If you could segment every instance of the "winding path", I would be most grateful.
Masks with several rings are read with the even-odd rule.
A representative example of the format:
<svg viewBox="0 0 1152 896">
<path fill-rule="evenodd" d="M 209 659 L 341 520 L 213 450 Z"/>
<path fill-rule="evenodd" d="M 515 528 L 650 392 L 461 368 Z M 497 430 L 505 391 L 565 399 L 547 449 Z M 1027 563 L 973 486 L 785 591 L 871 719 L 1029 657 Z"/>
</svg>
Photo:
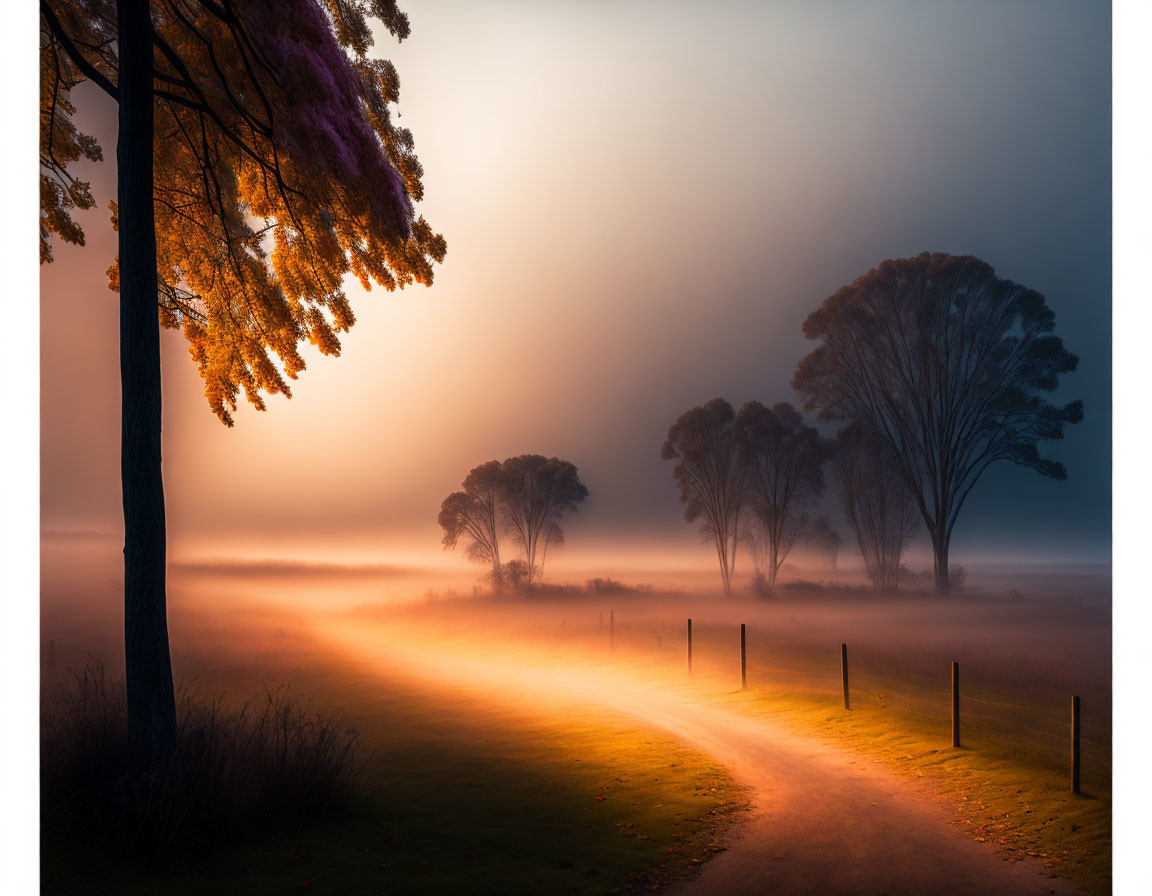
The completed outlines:
<svg viewBox="0 0 1152 896">
<path fill-rule="evenodd" d="M 698 876 L 672 884 L 665 892 L 671 896 L 762 894 L 841 896 L 1046 896 L 1082 893 L 1070 883 L 1049 877 L 1040 862 L 1006 859 L 992 844 L 975 841 L 951 823 L 945 809 L 907 780 L 860 756 L 796 734 L 766 719 L 747 717 L 692 697 L 626 668 L 563 662 L 555 654 L 544 661 L 421 646 L 381 647 L 377 629 L 348 625 L 328 626 L 327 633 L 365 661 L 445 687 L 483 693 L 487 698 L 549 713 L 562 712 L 565 703 L 591 702 L 646 722 L 715 757 L 748 792 L 752 806 L 726 834 L 726 850 L 710 859 Z"/>
</svg>

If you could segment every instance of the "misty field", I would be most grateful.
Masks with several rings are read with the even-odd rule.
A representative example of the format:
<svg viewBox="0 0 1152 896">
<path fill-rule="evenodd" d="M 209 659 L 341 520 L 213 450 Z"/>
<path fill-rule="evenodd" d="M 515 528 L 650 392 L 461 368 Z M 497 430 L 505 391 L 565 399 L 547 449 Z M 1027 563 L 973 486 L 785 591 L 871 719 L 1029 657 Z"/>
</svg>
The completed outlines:
<svg viewBox="0 0 1152 896">
<path fill-rule="evenodd" d="M 599 893 L 676 876 L 713 852 L 723 817 L 741 803 L 722 765 L 652 728 L 608 708 L 587 708 L 557 717 L 464 695 L 375 669 L 315 636 L 312 623 L 291 611 L 232 604 L 225 613 L 214 600 L 178 605 L 171 624 L 183 649 L 177 654 L 177 675 L 205 696 L 223 695 L 231 705 L 259 696 L 268 684 L 305 697 L 311 710 L 359 732 L 361 769 L 350 801 L 324 816 L 255 833 L 241 841 L 175 862 L 126 862 L 84 845 L 84 838 L 48 829 L 43 843 L 44 893 L 279 893 L 304 887 L 319 893 L 403 892 L 459 893 L 462 880 L 473 893 Z M 46 617 L 43 686 L 45 698 L 93 656 L 111 656 L 110 673 L 116 673 L 116 634 L 104 621 L 78 613 Z"/>
<path fill-rule="evenodd" d="M 1048 596 L 1003 590 L 948 599 L 911 595 L 879 600 L 868 593 L 804 588 L 785 589 L 770 601 L 696 594 L 656 595 L 649 593 L 484 601 L 425 598 L 423 604 L 404 607 L 361 607 L 342 614 L 357 626 L 404 642 L 409 662 L 429 661 L 420 674 L 446 681 L 476 677 L 478 669 L 457 667 L 460 656 L 516 668 L 526 692 L 541 700 L 535 677 L 564 688 L 563 675 L 550 677 L 558 668 L 572 670 L 581 693 L 611 703 L 614 695 L 596 692 L 595 678 L 638 680 L 752 717 L 769 718 L 805 736 L 829 742 L 915 780 L 976 841 L 996 844 L 1006 860 L 1032 859 L 1098 893 L 1110 890 L 1111 840 L 1111 700 L 1110 613 L 1106 599 L 1089 587 L 1072 599 L 1055 586 Z M 1069 794 L 1070 706 L 1072 696 L 1081 698 L 1081 795 Z M 961 749 L 951 748 L 951 661 L 959 663 Z M 842 709 L 841 643 L 848 645 L 851 711 Z M 741 690 L 739 624 L 746 625 L 748 689 Z M 693 618 L 692 673 L 688 673 L 687 618 Z"/>
<path fill-rule="evenodd" d="M 1005 860 L 1038 861 L 1096 894 L 1109 891 L 1111 758 L 1110 608 L 1105 591 L 1035 581 L 1024 594 L 989 587 L 946 600 L 912 593 L 882 600 L 863 590 L 786 587 L 770 600 L 693 591 L 591 593 L 576 584 L 549 595 L 484 598 L 434 592 L 423 583 L 326 568 L 310 571 L 195 568 L 174 573 L 170 614 L 177 678 L 236 702 L 282 682 L 326 716 L 336 715 L 362 734 L 365 762 L 352 805 L 332 817 L 265 833 L 172 871 L 119 865 L 73 843 L 45 838 L 45 892 L 82 892 L 95 880 L 108 892 L 150 892 L 162 877 L 172 892 L 279 892 L 304 885 L 317 892 L 361 892 L 382 884 L 398 892 L 460 892 L 461 879 L 475 892 L 600 892 L 667 882 L 703 864 L 742 830 L 746 797 L 716 753 L 664 723 L 658 707 L 708 707 L 733 719 L 767 720 L 856 763 L 875 764 L 911 781 L 972 840 L 994 845 Z M 75 606 L 71 568 L 61 563 L 45 574 L 44 693 L 92 656 L 118 657 L 115 576 L 104 593 Z M 1073 694 L 1083 699 L 1082 796 L 1068 794 L 1068 706 Z M 949 669 L 960 663 L 962 749 L 951 749 Z M 848 644 L 851 712 L 842 708 L 840 644 Z M 747 628 L 747 690 L 740 689 L 739 624 Z M 687 669 L 686 624 L 693 618 L 693 673 Z"/>
</svg>

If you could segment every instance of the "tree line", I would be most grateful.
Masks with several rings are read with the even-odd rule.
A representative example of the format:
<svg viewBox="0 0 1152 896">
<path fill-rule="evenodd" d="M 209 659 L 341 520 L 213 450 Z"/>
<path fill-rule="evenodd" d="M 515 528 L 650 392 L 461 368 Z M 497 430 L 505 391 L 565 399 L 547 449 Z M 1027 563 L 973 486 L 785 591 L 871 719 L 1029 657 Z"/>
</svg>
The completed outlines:
<svg viewBox="0 0 1152 896">
<path fill-rule="evenodd" d="M 473 468 L 463 480 L 461 489 L 452 493 L 442 501 L 438 522 L 443 531 L 442 542 L 446 549 L 454 549 L 463 537 L 467 542 L 463 553 L 469 560 L 489 566 L 487 578 L 496 592 L 528 588 L 541 581 L 548 550 L 563 543 L 564 535 L 560 522 L 564 514 L 576 511 L 589 494 L 573 464 L 555 457 L 527 454 L 500 461 L 493 460 Z M 501 536 L 509 537 L 522 553 L 518 558 L 501 560 Z"/>
<path fill-rule="evenodd" d="M 737 411 L 722 397 L 684 412 L 670 428 L 660 454 L 671 461 L 688 523 L 697 522 L 716 548 L 724 591 L 731 592 L 738 543 L 749 546 L 758 582 L 770 591 L 785 559 L 800 536 L 832 539 L 807 518 L 825 490 L 824 467 L 830 463 L 840 494 L 844 517 L 855 536 L 870 580 L 881 591 L 897 588 L 902 551 L 920 521 L 932 545 L 936 591 L 947 594 L 956 579 L 948 563 L 951 538 L 962 507 L 985 469 L 1003 459 L 1057 480 L 1068 478 L 1064 464 L 1039 456 L 1039 442 L 1063 438 L 1065 425 L 1083 420 L 1082 402 L 1055 405 L 1043 396 L 1058 388 L 1060 375 L 1075 371 L 1078 361 L 1054 334 L 1054 314 L 1038 292 L 997 276 L 990 265 L 974 257 L 925 252 L 917 257 L 886 261 L 830 296 L 803 322 L 804 335 L 820 344 L 800 361 L 791 385 L 818 422 L 844 424 L 834 439 L 824 437 L 787 401 L 769 408 L 754 400 Z"/>
</svg>

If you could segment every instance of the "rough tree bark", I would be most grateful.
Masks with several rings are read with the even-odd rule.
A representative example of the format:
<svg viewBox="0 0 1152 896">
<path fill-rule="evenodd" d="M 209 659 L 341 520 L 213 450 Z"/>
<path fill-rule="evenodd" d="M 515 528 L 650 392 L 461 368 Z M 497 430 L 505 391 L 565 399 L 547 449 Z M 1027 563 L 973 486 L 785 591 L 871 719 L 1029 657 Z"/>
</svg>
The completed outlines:
<svg viewBox="0 0 1152 896">
<path fill-rule="evenodd" d="M 117 153 L 120 287 L 120 344 L 122 411 L 121 466 L 125 536 L 125 648 L 128 730 L 131 743 L 149 763 L 171 749 L 176 739 L 175 705 L 166 617 L 166 532 L 161 460 L 161 380 L 153 190 L 153 35 L 149 0 L 118 0 L 119 40 L 119 100 Z"/>
</svg>

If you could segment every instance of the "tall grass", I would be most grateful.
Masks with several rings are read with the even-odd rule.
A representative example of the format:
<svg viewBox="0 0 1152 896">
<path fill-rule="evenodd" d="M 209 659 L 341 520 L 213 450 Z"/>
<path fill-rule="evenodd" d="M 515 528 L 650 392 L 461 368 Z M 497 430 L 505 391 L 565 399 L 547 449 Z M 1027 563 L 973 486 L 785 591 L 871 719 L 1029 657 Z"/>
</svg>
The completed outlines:
<svg viewBox="0 0 1152 896">
<path fill-rule="evenodd" d="M 151 862 L 184 859 L 210 846 L 332 811 L 350 795 L 353 777 L 360 767 L 358 734 L 335 718 L 323 718 L 283 684 L 236 709 L 228 707 L 220 697 L 206 702 L 193 687 L 182 686 L 177 695 L 178 739 L 174 753 L 157 764 L 142 768 L 127 744 L 124 681 L 107 677 L 101 663 L 91 660 L 70 682 L 57 688 L 46 704 L 41 727 L 41 818 L 44 832 L 83 841 L 120 855 Z"/>
</svg>

